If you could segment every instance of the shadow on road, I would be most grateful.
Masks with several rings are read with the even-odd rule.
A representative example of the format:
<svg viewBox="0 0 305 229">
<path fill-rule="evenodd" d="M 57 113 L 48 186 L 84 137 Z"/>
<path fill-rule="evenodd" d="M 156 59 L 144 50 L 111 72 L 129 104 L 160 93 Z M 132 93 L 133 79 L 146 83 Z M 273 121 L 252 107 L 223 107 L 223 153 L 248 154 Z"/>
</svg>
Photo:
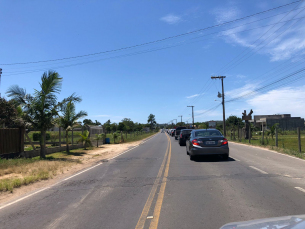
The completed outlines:
<svg viewBox="0 0 305 229">
<path fill-rule="evenodd" d="M 233 158 L 229 157 L 228 160 L 225 160 L 222 156 L 218 155 L 214 155 L 216 156 L 198 156 L 193 159 L 194 162 L 231 162 L 236 161 Z"/>
</svg>

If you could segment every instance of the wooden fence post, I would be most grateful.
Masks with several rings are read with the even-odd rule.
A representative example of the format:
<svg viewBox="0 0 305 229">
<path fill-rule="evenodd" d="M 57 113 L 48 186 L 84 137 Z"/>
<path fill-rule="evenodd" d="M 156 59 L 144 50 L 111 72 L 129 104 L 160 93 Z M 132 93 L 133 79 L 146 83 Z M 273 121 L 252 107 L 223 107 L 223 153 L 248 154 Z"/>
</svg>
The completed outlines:
<svg viewBox="0 0 305 229">
<path fill-rule="evenodd" d="M 59 127 L 59 147 L 61 147 L 61 127 Z"/>
<path fill-rule="evenodd" d="M 251 126 L 249 122 L 249 130 L 248 134 L 249 132 L 248 137 L 249 143 L 251 143 Z"/>
<path fill-rule="evenodd" d="M 125 132 L 126 138 L 127 141 L 127 131 Z"/>
<path fill-rule="evenodd" d="M 238 132 L 237 131 L 238 138 L 238 142 L 240 138 L 240 136 L 239 131 L 240 133 L 239 128 L 238 126 Z"/>
<path fill-rule="evenodd" d="M 301 152 L 301 144 L 300 131 L 300 127 L 297 127 L 298 139 L 298 144 L 299 152 Z"/>
<path fill-rule="evenodd" d="M 278 147 L 278 131 L 276 127 L 275 130 L 275 146 Z"/>
<path fill-rule="evenodd" d="M 262 131 L 262 145 L 264 145 L 264 128 Z"/>
<path fill-rule="evenodd" d="M 72 130 L 72 147 L 73 145 L 73 139 L 74 141 L 73 135 L 74 131 L 73 133 L 73 127 Z"/>
</svg>

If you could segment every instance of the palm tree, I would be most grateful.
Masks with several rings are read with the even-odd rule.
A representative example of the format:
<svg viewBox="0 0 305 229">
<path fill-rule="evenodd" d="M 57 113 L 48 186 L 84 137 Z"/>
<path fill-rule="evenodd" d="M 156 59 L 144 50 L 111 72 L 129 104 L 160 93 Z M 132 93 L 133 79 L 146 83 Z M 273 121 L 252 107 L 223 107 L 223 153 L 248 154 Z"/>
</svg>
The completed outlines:
<svg viewBox="0 0 305 229">
<path fill-rule="evenodd" d="M 22 116 L 24 122 L 31 125 L 35 129 L 41 131 L 40 146 L 40 158 L 45 158 L 46 150 L 46 131 L 54 126 L 56 121 L 56 117 L 58 117 L 58 113 L 60 110 L 61 106 L 69 101 L 80 101 L 80 98 L 75 96 L 75 94 L 73 94 L 69 97 L 65 99 L 61 102 L 57 102 L 57 95 L 61 90 L 62 79 L 57 72 L 53 71 L 49 71 L 42 74 L 40 85 L 40 90 L 35 90 L 33 95 L 27 94 L 25 89 L 21 88 L 17 85 L 12 86 L 7 90 L 8 97 L 12 97 L 16 102 L 17 104 L 21 106 L 23 111 Z"/>
<path fill-rule="evenodd" d="M 83 134 L 78 134 L 82 137 L 78 140 L 78 142 L 82 142 L 84 145 L 85 151 L 87 146 L 92 146 L 92 143 L 89 137 L 89 131 L 87 130 L 85 130 Z"/>
<path fill-rule="evenodd" d="M 81 111 L 77 113 L 76 114 L 75 108 L 75 104 L 71 101 L 69 101 L 69 102 L 62 105 L 61 110 L 61 111 L 63 114 L 64 115 L 59 118 L 59 123 L 60 127 L 63 127 L 66 132 L 66 152 L 69 153 L 69 149 L 68 134 L 69 130 L 71 130 L 74 126 L 78 125 L 78 124 L 77 120 L 83 117 L 87 116 L 87 114 L 85 111 Z M 81 101 L 80 99 L 79 102 Z"/>
<path fill-rule="evenodd" d="M 97 142 L 97 148 L 98 146 L 98 141 L 101 140 L 101 139 L 104 140 L 105 134 L 103 133 L 99 134 L 96 134 L 96 136 L 94 140 L 96 140 Z"/>
</svg>

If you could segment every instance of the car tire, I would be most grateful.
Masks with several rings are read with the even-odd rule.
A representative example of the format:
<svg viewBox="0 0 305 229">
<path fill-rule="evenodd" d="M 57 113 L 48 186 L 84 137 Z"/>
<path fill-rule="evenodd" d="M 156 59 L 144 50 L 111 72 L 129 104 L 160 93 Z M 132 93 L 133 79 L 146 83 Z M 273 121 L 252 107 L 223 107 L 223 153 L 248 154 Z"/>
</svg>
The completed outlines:
<svg viewBox="0 0 305 229">
<path fill-rule="evenodd" d="M 186 148 L 186 154 L 189 155 L 189 153 L 187 149 L 187 146 Z"/>
<path fill-rule="evenodd" d="M 229 154 L 225 154 L 224 156 L 223 154 L 223 158 L 226 162 L 229 158 Z"/>
<path fill-rule="evenodd" d="M 192 162 L 195 158 L 194 155 L 190 155 L 190 159 Z"/>
</svg>

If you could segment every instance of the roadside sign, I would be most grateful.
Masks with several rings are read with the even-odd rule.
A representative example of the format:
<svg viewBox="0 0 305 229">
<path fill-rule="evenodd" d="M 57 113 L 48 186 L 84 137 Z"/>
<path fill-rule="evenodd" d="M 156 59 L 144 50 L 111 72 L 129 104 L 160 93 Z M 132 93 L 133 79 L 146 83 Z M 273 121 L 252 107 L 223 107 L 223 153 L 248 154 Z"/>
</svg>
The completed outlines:
<svg viewBox="0 0 305 229">
<path fill-rule="evenodd" d="M 209 121 L 209 128 L 212 129 L 216 129 L 216 121 Z"/>
</svg>

